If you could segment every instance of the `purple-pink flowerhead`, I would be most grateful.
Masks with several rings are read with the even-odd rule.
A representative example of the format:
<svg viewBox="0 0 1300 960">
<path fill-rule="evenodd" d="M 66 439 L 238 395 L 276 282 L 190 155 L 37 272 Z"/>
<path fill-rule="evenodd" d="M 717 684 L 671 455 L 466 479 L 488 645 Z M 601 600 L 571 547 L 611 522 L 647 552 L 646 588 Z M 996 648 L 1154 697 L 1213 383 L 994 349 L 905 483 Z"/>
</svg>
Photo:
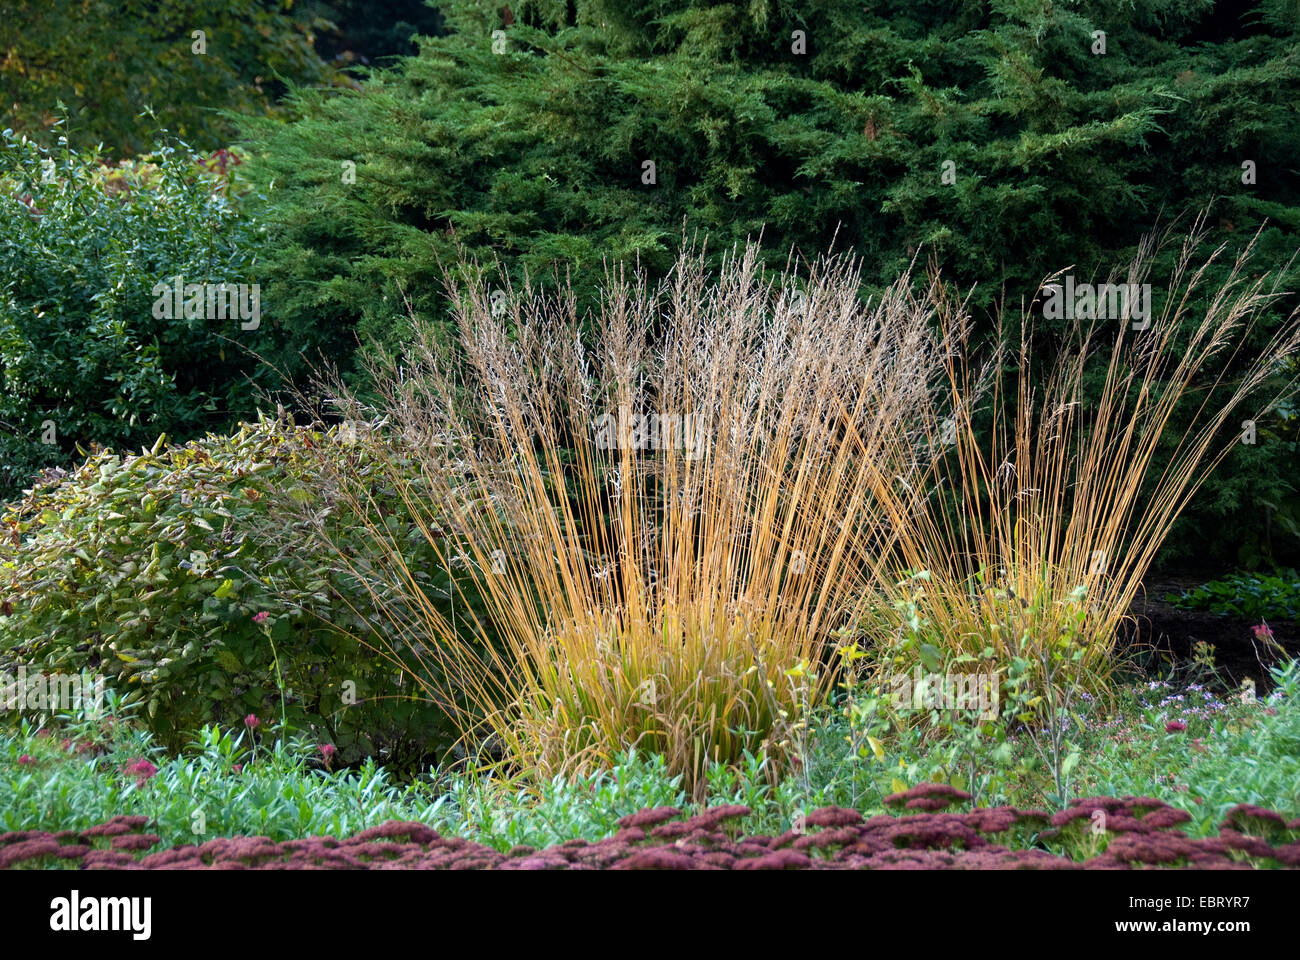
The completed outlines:
<svg viewBox="0 0 1300 960">
<path fill-rule="evenodd" d="M 267 611 L 261 611 L 253 616 L 253 622 L 260 624 L 266 621 L 269 615 Z"/>
<path fill-rule="evenodd" d="M 1264 642 L 1269 642 L 1273 640 L 1273 633 L 1270 627 L 1265 623 L 1255 625 L 1251 628 L 1257 640 Z"/>
<path fill-rule="evenodd" d="M 153 777 L 157 772 L 157 768 L 150 762 L 147 759 L 139 758 L 128 763 L 124 768 L 124 772 L 137 776 L 137 786 L 143 786 L 145 781 Z"/>
<path fill-rule="evenodd" d="M 1166 733 L 1184 732 L 1187 728 L 1186 723 L 1179 721 L 1170 721 L 1166 726 Z"/>
<path fill-rule="evenodd" d="M 254 714 L 251 713 L 244 718 L 244 725 L 250 730 L 256 729 L 261 723 L 260 719 Z"/>
<path fill-rule="evenodd" d="M 318 749 L 322 756 L 327 767 L 331 766 L 333 758 L 337 751 L 333 744 L 326 743 L 318 745 Z"/>
</svg>

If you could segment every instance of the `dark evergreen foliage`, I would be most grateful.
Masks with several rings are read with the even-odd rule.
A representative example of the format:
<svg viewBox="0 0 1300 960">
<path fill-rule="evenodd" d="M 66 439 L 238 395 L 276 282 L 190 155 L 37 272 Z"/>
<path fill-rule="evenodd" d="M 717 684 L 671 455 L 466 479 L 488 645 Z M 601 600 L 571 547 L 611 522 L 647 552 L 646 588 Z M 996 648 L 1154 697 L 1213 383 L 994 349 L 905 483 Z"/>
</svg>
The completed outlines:
<svg viewBox="0 0 1300 960">
<path fill-rule="evenodd" d="M 609 260 L 667 268 L 684 234 L 707 233 L 713 251 L 762 232 L 772 258 L 850 246 L 866 258 L 869 279 L 886 284 L 920 251 L 929 252 L 979 309 L 1030 298 L 1046 273 L 1073 265 L 1076 276 L 1103 280 L 1153 225 L 1213 203 L 1214 241 L 1241 245 L 1266 221 L 1259 262 L 1283 265 L 1300 242 L 1298 21 L 1292 3 L 1256 2 L 1235 19 L 1206 0 L 1070 3 L 861 3 L 546 2 L 450 4 L 444 8 L 449 34 L 421 41 L 421 54 L 370 76 L 363 91 L 300 90 L 295 105 L 306 117 L 287 126 L 256 118 L 249 124 L 258 175 L 274 187 L 279 223 L 267 266 L 281 321 L 320 331 L 316 346 L 338 351 L 353 334 L 396 348 L 408 316 L 442 317 L 440 266 L 466 254 L 544 275 L 568 271 L 593 292 Z M 1267 531 L 1284 533 L 1295 427 L 1275 416 L 1258 448 L 1243 448 L 1202 495 L 1191 517 L 1247 544 L 1245 563 L 1265 556 Z M 1191 553 L 1195 533 L 1189 527 L 1173 546 Z M 1256 183 L 1243 183 L 1245 161 L 1254 163 Z"/>
</svg>

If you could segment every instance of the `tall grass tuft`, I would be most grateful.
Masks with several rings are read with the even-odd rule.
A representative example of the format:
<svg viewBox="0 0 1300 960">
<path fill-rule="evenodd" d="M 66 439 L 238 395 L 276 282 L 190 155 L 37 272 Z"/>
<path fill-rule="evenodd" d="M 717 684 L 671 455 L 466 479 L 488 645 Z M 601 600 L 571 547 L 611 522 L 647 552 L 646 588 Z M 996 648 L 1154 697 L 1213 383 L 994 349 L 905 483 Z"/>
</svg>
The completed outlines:
<svg viewBox="0 0 1300 960">
<path fill-rule="evenodd" d="M 1204 238 L 1204 220 L 1197 220 L 1183 246 L 1167 288 L 1157 289 L 1148 327 L 1128 319 L 1078 320 L 1068 324 L 1054 363 L 1044 375 L 1033 369 L 1030 346 L 1039 305 L 1050 277 L 1022 318 L 1020 348 L 997 353 L 988 405 L 973 400 L 983 382 L 963 355 L 949 358 L 950 418 L 934 430 L 948 451 L 934 461 L 931 507 L 902 527 L 898 575 L 870 596 L 861 624 L 878 647 L 910 646 L 886 669 L 911 668 L 923 643 L 948 658 L 972 658 L 1007 671 L 1018 657 L 1027 664 L 1034 688 L 1054 703 L 1066 684 L 1103 691 L 1114 664 L 1114 638 L 1160 545 L 1197 489 L 1240 439 L 1235 413 L 1258 417 L 1292 382 L 1284 372 L 1300 344 L 1295 312 L 1267 339 L 1257 329 L 1259 320 L 1281 295 L 1266 274 L 1247 275 L 1253 243 L 1238 258 L 1221 288 L 1204 291 L 1204 274 L 1224 248 L 1194 269 L 1191 253 Z M 1158 249 L 1148 239 L 1128 269 L 1128 283 L 1146 282 Z M 893 513 L 914 510 L 913 503 L 900 501 Z M 1167 464 L 1158 475 L 1152 468 L 1158 457 Z"/>
<path fill-rule="evenodd" d="M 393 653 L 408 647 L 424 658 L 417 682 L 455 714 L 470 742 L 494 743 L 509 764 L 544 778 L 599 769 L 628 749 L 657 752 L 696 790 L 710 761 L 732 762 L 764 749 L 779 767 L 791 728 L 826 689 L 823 649 L 900 535 L 879 508 L 882 490 L 924 475 L 931 453 L 927 427 L 944 384 L 944 360 L 966 329 L 957 321 L 943 338 L 933 333 L 936 287 L 915 295 L 905 275 L 876 301 L 862 301 L 858 263 L 829 257 L 810 265 L 801 284 L 792 265 L 778 277 L 764 272 L 753 246 L 728 256 L 715 277 L 689 249 L 661 285 L 612 269 L 595 315 L 579 317 L 572 291 L 489 285 L 482 270 L 461 270 L 446 281 L 459 332 L 453 345 L 422 327 L 401 363 L 371 369 L 381 399 L 369 404 L 334 384 L 343 417 L 404 436 L 424 469 L 419 485 L 391 476 L 455 584 L 453 615 L 441 615 L 428 588 L 428 572 L 407 569 L 381 516 L 364 509 L 367 492 L 340 474 L 331 482 L 367 516 L 377 551 L 356 566 L 385 616 L 373 642 Z M 890 505 L 902 517 L 910 498 L 891 493 Z"/>
</svg>

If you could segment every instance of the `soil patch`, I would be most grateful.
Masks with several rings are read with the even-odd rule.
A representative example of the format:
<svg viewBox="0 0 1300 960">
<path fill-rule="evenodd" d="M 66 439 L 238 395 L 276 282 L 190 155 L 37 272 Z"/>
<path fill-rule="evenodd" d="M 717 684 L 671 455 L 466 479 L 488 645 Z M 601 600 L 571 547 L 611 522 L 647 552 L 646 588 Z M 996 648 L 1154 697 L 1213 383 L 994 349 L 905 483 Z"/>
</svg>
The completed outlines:
<svg viewBox="0 0 1300 960">
<path fill-rule="evenodd" d="M 1156 671 L 1162 665 L 1183 665 L 1191 661 L 1196 643 L 1204 642 L 1214 647 L 1214 660 L 1225 682 L 1235 689 L 1246 679 L 1253 680 L 1261 696 L 1273 687 L 1266 667 L 1277 664 L 1278 658 L 1255 638 L 1252 629 L 1259 621 L 1201 611 L 1176 608 L 1164 600 L 1167 594 L 1177 594 L 1201 585 L 1207 578 L 1157 577 L 1148 580 L 1130 608 L 1134 621 L 1121 629 L 1117 648 L 1129 654 L 1137 665 Z M 1277 640 L 1292 657 L 1300 656 L 1300 625 L 1291 620 L 1269 620 L 1268 624 Z"/>
</svg>

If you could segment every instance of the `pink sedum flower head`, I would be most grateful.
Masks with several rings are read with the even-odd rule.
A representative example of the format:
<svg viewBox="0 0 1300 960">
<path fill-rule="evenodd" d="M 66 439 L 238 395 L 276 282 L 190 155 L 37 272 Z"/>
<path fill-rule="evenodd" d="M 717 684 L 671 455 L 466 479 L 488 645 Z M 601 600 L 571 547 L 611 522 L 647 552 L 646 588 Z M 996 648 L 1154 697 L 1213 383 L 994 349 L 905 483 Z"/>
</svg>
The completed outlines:
<svg viewBox="0 0 1300 960">
<path fill-rule="evenodd" d="M 135 775 L 137 779 L 137 787 L 142 787 L 146 781 L 154 776 L 157 772 L 157 768 L 150 762 L 147 759 L 139 758 L 128 763 L 124 768 L 124 772 L 130 774 Z"/>
</svg>

